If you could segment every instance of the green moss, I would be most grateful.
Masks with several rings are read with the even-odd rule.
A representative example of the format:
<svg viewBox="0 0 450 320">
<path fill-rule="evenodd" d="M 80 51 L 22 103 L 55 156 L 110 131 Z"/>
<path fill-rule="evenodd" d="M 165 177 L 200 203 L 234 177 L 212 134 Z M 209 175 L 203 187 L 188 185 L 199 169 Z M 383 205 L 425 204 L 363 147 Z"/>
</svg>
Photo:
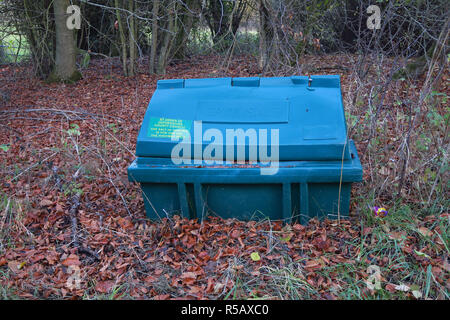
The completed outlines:
<svg viewBox="0 0 450 320">
<path fill-rule="evenodd" d="M 435 43 L 427 50 L 425 54 L 417 58 L 395 73 L 393 77 L 394 80 L 397 80 L 401 78 L 417 78 L 421 76 L 425 71 L 427 67 L 427 60 L 432 58 L 433 53 L 435 48 Z"/>
<path fill-rule="evenodd" d="M 82 73 L 77 70 L 73 72 L 73 73 L 67 80 L 61 79 L 54 70 L 48 77 L 45 82 L 48 83 L 56 83 L 61 82 L 65 83 L 70 84 L 74 83 L 82 79 Z"/>
<path fill-rule="evenodd" d="M 394 80 L 397 80 L 401 78 L 415 78 L 415 79 L 421 76 L 425 70 L 427 65 L 425 59 L 420 59 L 424 57 L 421 57 L 414 61 L 408 64 L 403 68 L 396 72 L 393 77 Z"/>
<path fill-rule="evenodd" d="M 77 69 L 68 80 L 73 83 L 74 82 L 76 82 L 82 79 L 83 78 L 81 72 L 80 73 Z"/>
</svg>

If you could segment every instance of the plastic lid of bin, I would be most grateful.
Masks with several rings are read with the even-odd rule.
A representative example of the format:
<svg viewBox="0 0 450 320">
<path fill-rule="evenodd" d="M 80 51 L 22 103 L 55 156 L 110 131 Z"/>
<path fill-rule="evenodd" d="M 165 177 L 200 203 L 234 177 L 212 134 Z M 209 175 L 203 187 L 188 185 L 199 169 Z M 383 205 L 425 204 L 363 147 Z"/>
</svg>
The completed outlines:
<svg viewBox="0 0 450 320">
<path fill-rule="evenodd" d="M 225 78 L 160 80 L 147 109 L 137 140 L 136 155 L 140 157 L 182 157 L 195 159 L 206 158 L 229 160 L 263 160 L 265 155 L 275 155 L 278 150 L 278 160 L 330 160 L 349 159 L 350 155 L 347 146 L 346 126 L 342 100 L 339 75 L 329 75 L 327 76 L 300 76 L 269 78 Z"/>
</svg>

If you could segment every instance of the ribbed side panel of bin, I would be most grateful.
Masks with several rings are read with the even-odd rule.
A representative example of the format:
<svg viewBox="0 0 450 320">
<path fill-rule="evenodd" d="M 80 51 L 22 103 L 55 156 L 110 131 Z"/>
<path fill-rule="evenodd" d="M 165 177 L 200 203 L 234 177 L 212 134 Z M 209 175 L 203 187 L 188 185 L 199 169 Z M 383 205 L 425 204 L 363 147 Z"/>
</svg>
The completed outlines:
<svg viewBox="0 0 450 320">
<path fill-rule="evenodd" d="M 164 80 L 160 81 L 147 109 L 138 138 L 136 152 L 137 158 L 128 169 L 129 181 L 140 182 L 147 216 L 156 220 L 177 214 L 192 219 L 202 219 L 212 215 L 243 220 L 265 219 L 306 222 L 310 217 L 329 218 L 346 217 L 349 211 L 351 184 L 362 180 L 362 169 L 353 141 L 347 139 L 339 76 L 321 76 L 305 77 L 295 76 L 276 78 L 235 78 Z"/>
</svg>

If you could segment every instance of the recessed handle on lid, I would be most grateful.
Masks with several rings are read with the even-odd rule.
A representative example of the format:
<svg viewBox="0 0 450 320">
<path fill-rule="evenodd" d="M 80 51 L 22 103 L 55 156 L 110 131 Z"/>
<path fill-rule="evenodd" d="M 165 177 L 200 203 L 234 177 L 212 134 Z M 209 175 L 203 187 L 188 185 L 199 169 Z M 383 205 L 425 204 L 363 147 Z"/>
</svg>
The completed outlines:
<svg viewBox="0 0 450 320">
<path fill-rule="evenodd" d="M 298 85 L 306 84 L 308 80 L 307 77 L 303 76 L 291 76 L 290 78 L 293 84 Z"/>
<path fill-rule="evenodd" d="M 309 75 L 310 76 L 291 76 L 291 80 L 293 84 L 298 85 L 305 85 L 307 90 L 312 91 L 316 90 L 311 86 L 311 85 L 314 79 Z"/>
<path fill-rule="evenodd" d="M 232 78 L 231 85 L 235 87 L 259 87 L 260 85 L 260 78 L 258 77 L 249 77 L 245 78 Z"/>
<path fill-rule="evenodd" d="M 157 83 L 157 89 L 171 89 L 184 88 L 185 80 L 183 79 L 172 79 L 168 80 L 158 80 Z"/>
</svg>

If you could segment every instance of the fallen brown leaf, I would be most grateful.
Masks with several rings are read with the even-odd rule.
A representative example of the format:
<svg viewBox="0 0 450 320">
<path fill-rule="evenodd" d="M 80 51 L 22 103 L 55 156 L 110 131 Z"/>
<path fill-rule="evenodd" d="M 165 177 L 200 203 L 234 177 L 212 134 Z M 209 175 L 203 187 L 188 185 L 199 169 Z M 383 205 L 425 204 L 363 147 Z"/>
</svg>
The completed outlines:
<svg viewBox="0 0 450 320">
<path fill-rule="evenodd" d="M 63 265 L 68 267 L 69 266 L 77 266 L 81 265 L 81 263 L 78 256 L 74 254 L 70 254 L 62 263 Z"/>
<path fill-rule="evenodd" d="M 419 227 L 418 229 L 419 233 L 423 235 L 425 237 L 431 237 L 433 234 L 434 233 L 427 228 L 425 227 Z"/>
<path fill-rule="evenodd" d="M 55 203 L 53 201 L 46 199 L 42 199 L 39 204 L 42 207 L 46 207 L 51 206 Z"/>
<path fill-rule="evenodd" d="M 95 289 L 97 291 L 101 293 L 110 293 L 111 290 L 115 284 L 115 282 L 111 280 L 107 280 L 105 281 L 101 281 L 97 282 Z"/>
</svg>

